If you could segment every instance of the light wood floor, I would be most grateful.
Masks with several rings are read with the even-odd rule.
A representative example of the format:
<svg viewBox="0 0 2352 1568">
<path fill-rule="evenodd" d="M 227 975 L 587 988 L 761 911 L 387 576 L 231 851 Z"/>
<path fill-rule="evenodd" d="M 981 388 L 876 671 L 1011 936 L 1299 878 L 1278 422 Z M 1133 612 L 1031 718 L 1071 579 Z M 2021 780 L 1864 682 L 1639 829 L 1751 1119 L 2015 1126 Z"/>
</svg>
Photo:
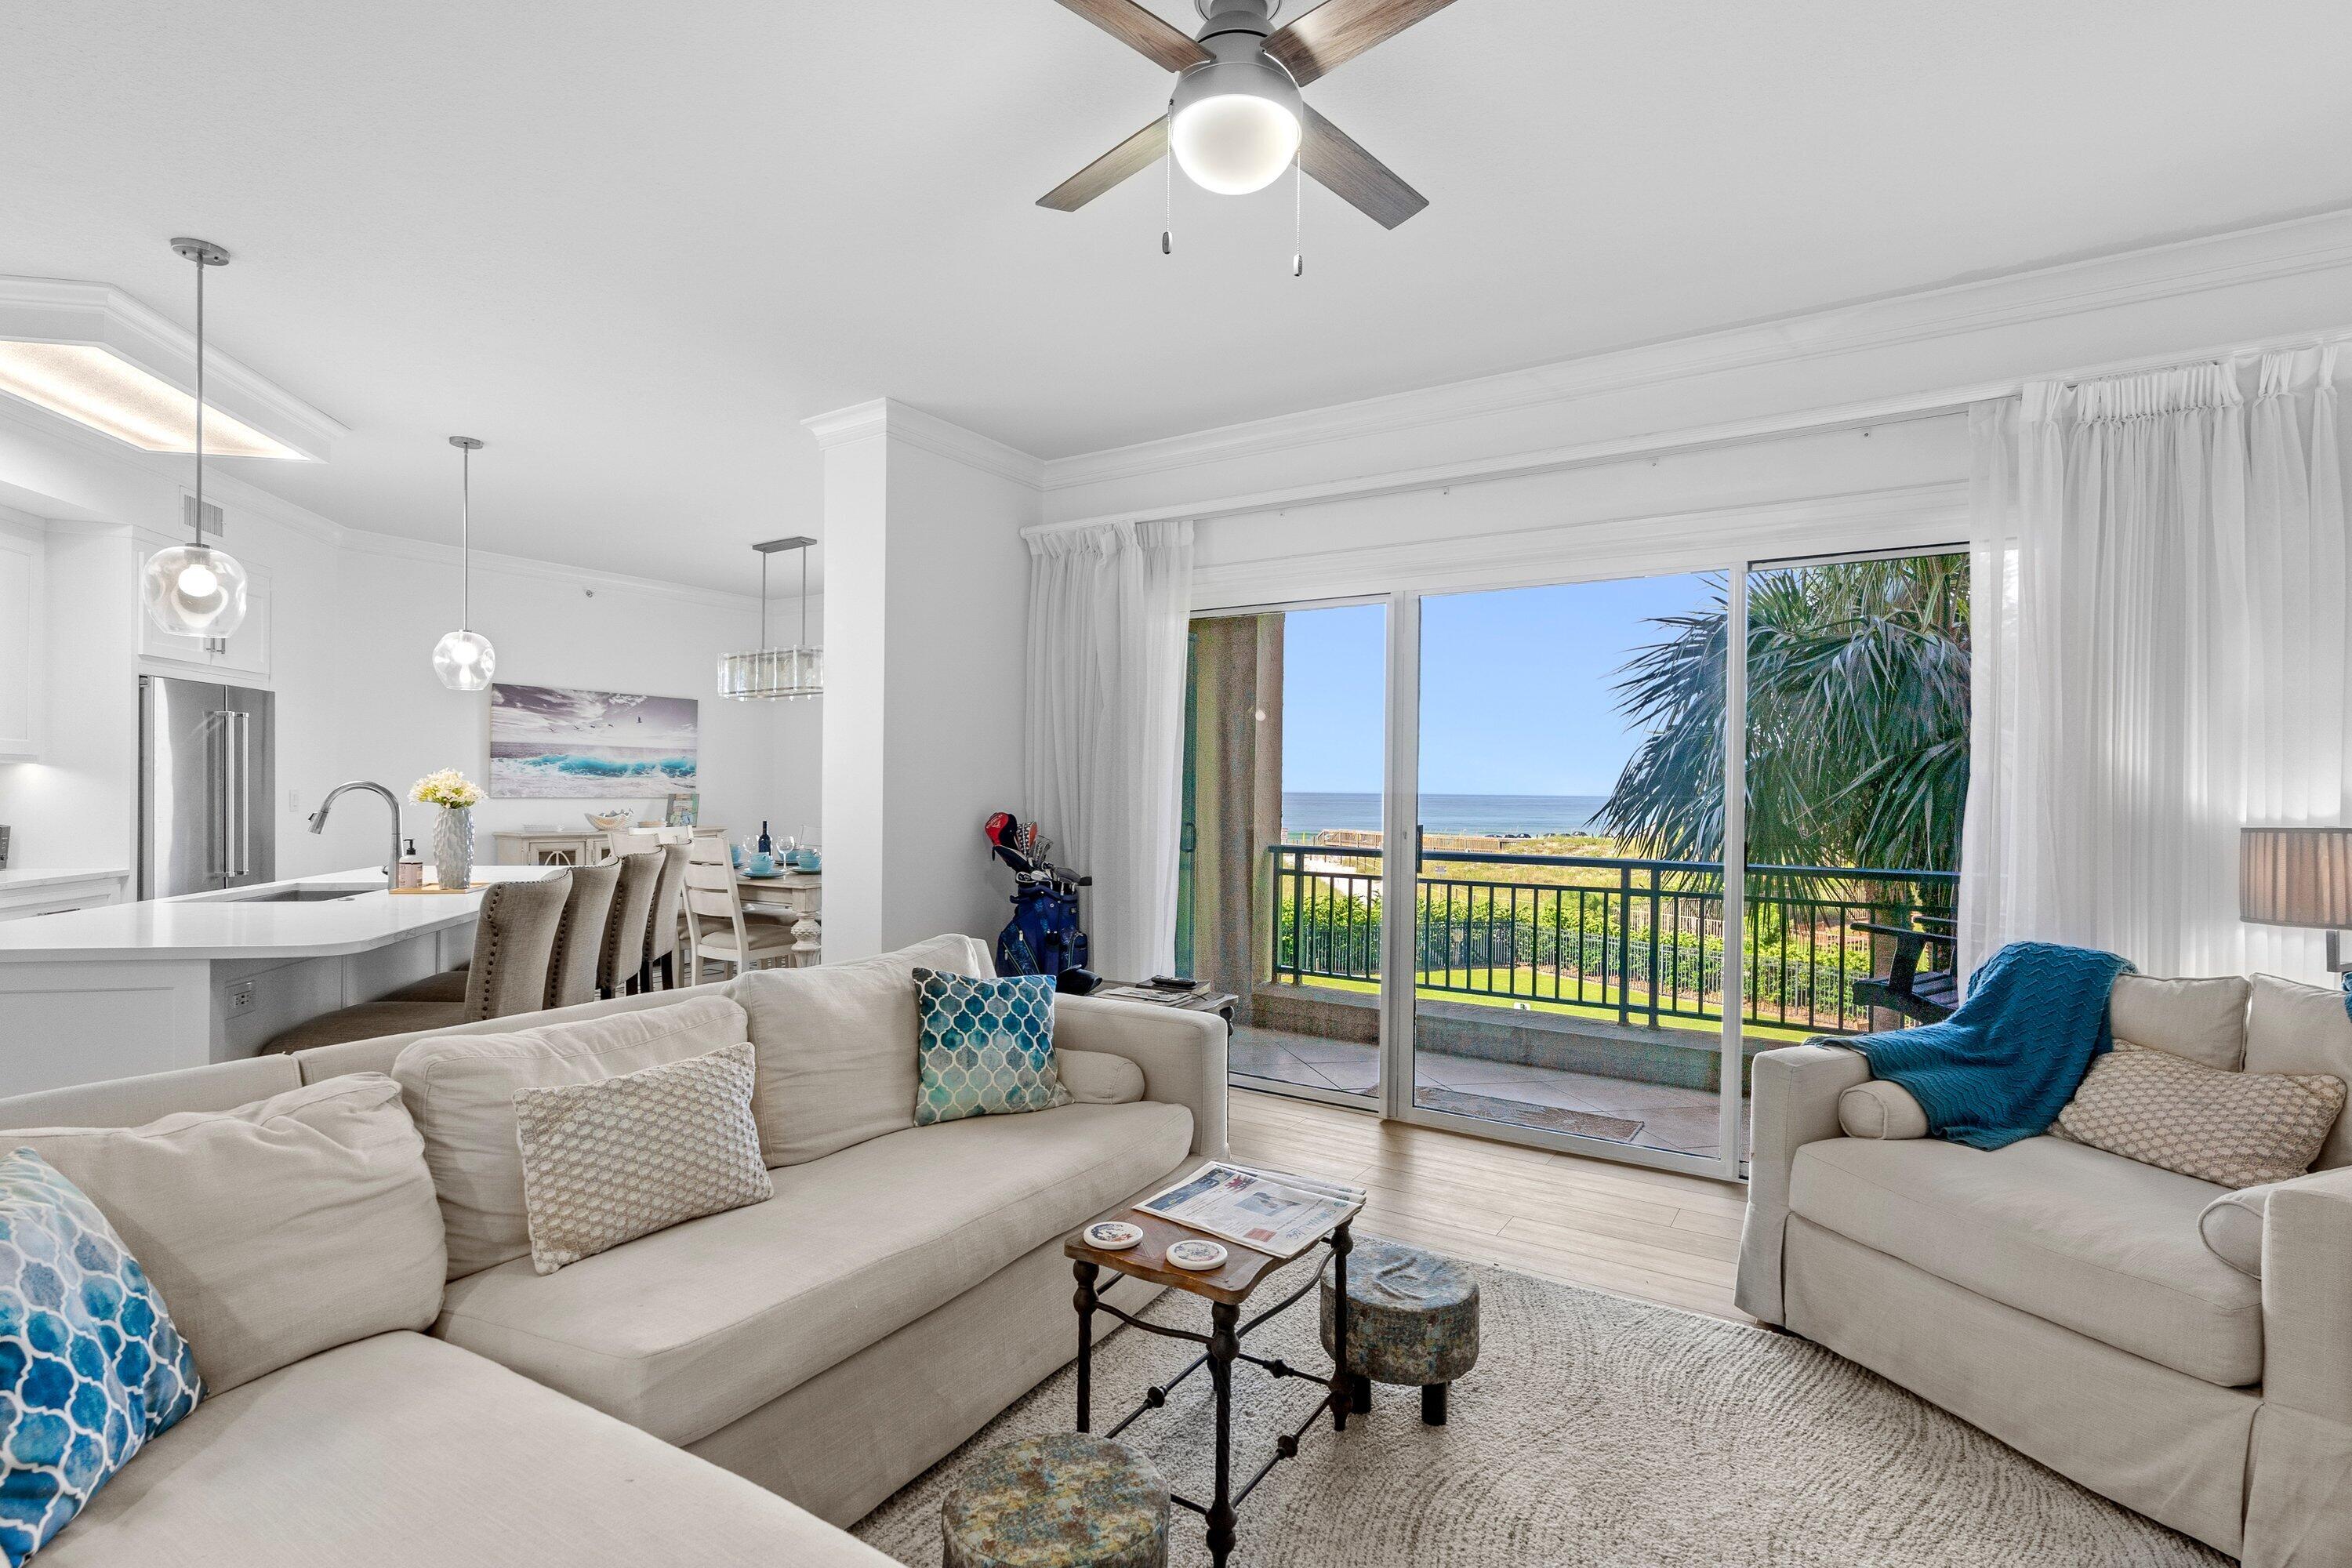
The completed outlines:
<svg viewBox="0 0 2352 1568">
<path fill-rule="evenodd" d="M 1381 1121 L 1359 1111 L 1238 1089 L 1231 1096 L 1231 1142 L 1235 1158 L 1248 1163 L 1343 1179 L 1366 1188 L 1370 1197 L 1360 1225 L 1368 1231 L 1436 1252 L 1746 1322 L 1731 1300 L 1744 1190 L 1735 1184 Z"/>
</svg>

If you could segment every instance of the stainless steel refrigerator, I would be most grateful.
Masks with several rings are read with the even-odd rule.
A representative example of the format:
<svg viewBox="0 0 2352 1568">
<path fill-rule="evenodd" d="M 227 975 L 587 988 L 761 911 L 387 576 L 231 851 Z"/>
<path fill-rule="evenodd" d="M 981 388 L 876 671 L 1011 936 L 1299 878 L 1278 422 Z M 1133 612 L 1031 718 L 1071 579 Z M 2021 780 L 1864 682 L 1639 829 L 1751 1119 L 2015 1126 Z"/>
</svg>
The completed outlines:
<svg viewBox="0 0 2352 1568">
<path fill-rule="evenodd" d="M 149 899 L 262 883 L 275 879 L 273 693 L 194 679 L 142 675 L 141 679 L 141 739 L 139 897 Z"/>
</svg>

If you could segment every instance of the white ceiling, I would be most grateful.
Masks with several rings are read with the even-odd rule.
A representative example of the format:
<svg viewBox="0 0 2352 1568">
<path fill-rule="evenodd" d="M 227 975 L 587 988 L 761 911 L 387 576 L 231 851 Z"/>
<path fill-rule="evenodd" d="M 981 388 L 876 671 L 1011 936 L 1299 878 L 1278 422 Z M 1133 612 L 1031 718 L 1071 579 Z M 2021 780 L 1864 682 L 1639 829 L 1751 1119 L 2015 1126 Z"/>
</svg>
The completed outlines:
<svg viewBox="0 0 2352 1568">
<path fill-rule="evenodd" d="M 1433 198 L 1430 210 L 1391 235 L 1309 186 L 1305 280 L 1292 279 L 1289 185 L 1238 200 L 1175 188 L 1177 256 L 1160 257 L 1161 181 L 1143 175 L 1076 216 L 1035 208 L 1034 197 L 1158 113 L 1168 79 L 1053 0 L 415 0 L 373 5 L 231 0 L 198 6 L 56 2 L 11 7 L 0 40 L 0 272 L 107 280 L 185 321 L 191 270 L 163 242 L 191 232 L 237 253 L 209 292 L 214 342 L 352 427 L 329 466 L 236 464 L 253 480 L 350 526 L 455 541 L 456 432 L 478 435 L 477 538 L 488 549 L 738 588 L 755 575 L 749 542 L 815 525 L 817 456 L 799 420 L 885 393 L 1041 456 L 1055 457 L 2058 259 L 2352 204 L 2339 90 L 2352 11 L 2337 0 L 1990 0 L 1935 5 L 1872 0 L 1464 0 L 1310 89 L 1309 100 Z M 1154 10 L 1189 23 L 1192 0 L 1152 0 Z"/>
</svg>

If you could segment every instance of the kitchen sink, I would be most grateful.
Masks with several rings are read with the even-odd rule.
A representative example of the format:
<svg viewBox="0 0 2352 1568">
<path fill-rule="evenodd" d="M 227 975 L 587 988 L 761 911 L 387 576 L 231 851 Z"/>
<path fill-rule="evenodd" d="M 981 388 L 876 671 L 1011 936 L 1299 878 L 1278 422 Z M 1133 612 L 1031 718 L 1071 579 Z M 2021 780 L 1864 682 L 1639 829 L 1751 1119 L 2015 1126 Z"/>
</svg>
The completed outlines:
<svg viewBox="0 0 2352 1568">
<path fill-rule="evenodd" d="M 302 903 L 342 900 L 383 889 L 373 886 L 345 886 L 341 887 L 299 887 L 270 889 L 247 894 L 236 894 L 215 901 L 284 903 Z"/>
</svg>

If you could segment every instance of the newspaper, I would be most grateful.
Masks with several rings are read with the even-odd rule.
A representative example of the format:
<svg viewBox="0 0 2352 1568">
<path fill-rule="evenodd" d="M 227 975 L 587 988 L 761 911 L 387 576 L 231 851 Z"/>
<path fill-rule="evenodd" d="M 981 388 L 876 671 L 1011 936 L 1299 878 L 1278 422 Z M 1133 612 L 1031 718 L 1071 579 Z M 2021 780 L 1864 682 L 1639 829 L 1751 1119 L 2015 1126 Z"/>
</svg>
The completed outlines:
<svg viewBox="0 0 2352 1568">
<path fill-rule="evenodd" d="M 1136 1205 L 1139 1210 L 1286 1260 L 1297 1257 L 1326 1237 L 1364 1206 L 1365 1192 L 1344 1184 L 1263 1171 L 1233 1163 L 1208 1163 L 1181 1182 Z"/>
</svg>

